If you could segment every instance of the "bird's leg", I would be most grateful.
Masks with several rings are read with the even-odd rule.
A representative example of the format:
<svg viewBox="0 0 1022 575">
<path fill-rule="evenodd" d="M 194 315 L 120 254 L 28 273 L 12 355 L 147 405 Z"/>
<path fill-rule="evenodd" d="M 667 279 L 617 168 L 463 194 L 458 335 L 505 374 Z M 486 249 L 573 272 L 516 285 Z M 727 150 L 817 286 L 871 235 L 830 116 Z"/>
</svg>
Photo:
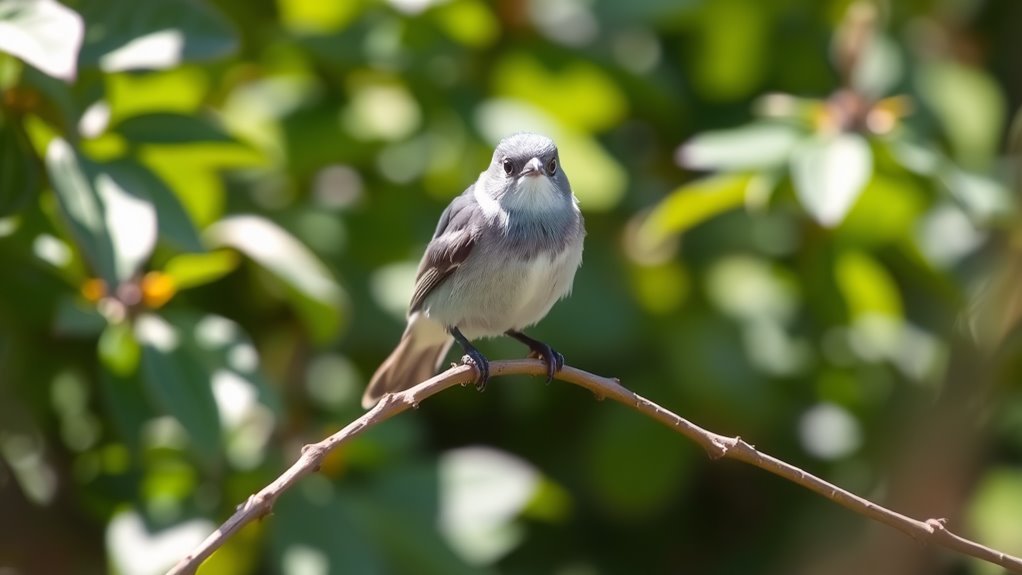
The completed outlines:
<svg viewBox="0 0 1022 575">
<path fill-rule="evenodd" d="M 477 375 L 475 385 L 478 391 L 483 391 L 489 379 L 489 363 L 485 356 L 476 348 L 472 345 L 466 337 L 455 327 L 450 327 L 448 331 L 460 345 L 465 354 L 462 360 L 463 363 L 470 364 L 475 367 Z"/>
<path fill-rule="evenodd" d="M 523 343 L 529 347 L 531 351 L 529 357 L 542 359 L 547 364 L 547 377 L 546 381 L 549 385 L 555 374 L 563 368 L 564 362 L 564 356 L 547 344 L 532 338 L 519 331 L 509 330 L 505 334 Z"/>
</svg>

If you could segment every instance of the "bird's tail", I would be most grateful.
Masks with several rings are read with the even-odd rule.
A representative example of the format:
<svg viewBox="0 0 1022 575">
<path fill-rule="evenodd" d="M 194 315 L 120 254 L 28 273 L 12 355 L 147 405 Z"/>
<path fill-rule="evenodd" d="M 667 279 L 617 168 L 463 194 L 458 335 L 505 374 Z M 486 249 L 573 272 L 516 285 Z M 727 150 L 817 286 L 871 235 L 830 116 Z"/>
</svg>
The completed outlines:
<svg viewBox="0 0 1022 575">
<path fill-rule="evenodd" d="M 433 376 L 437 371 L 453 340 L 442 325 L 426 317 L 419 311 L 410 316 L 408 325 L 397 347 L 375 372 L 362 398 L 362 406 L 366 409 L 371 408 L 386 394 L 404 390 Z"/>
</svg>

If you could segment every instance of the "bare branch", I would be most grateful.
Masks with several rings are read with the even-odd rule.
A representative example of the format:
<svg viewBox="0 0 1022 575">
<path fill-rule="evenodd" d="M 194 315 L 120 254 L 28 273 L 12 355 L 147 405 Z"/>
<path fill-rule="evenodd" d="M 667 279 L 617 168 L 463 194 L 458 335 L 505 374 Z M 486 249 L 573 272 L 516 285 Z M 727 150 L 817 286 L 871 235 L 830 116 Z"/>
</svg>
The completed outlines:
<svg viewBox="0 0 1022 575">
<path fill-rule="evenodd" d="M 840 488 L 785 462 L 760 452 L 739 437 L 728 437 L 708 431 L 621 386 L 618 381 L 566 366 L 556 375 L 557 379 L 586 388 L 600 398 L 609 398 L 632 408 L 675 430 L 703 447 L 712 459 L 731 458 L 754 465 L 815 492 L 855 512 L 895 528 L 925 543 L 933 543 L 1000 566 L 1014 573 L 1022 573 L 1022 559 L 990 548 L 955 534 L 946 528 L 946 520 L 937 518 L 919 520 L 900 514 Z M 235 513 L 191 553 L 180 561 L 169 573 L 175 575 L 195 573 L 199 565 L 245 525 L 268 514 L 277 498 L 301 478 L 317 470 L 328 453 L 366 429 L 418 405 L 423 400 L 449 387 L 470 383 L 474 378 L 473 367 L 461 365 L 450 369 L 403 392 L 386 396 L 372 409 L 323 441 L 305 446 L 299 459 L 284 473 L 240 506 Z M 490 365 L 490 376 L 518 374 L 527 375 L 546 375 L 546 367 L 540 360 L 493 361 Z"/>
</svg>

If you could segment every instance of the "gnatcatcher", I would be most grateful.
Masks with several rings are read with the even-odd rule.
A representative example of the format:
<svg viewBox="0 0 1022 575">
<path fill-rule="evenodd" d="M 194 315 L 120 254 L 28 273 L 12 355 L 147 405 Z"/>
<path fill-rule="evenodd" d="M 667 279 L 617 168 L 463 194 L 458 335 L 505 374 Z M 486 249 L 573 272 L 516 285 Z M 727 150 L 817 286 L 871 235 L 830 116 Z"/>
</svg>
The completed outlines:
<svg viewBox="0 0 1022 575">
<path fill-rule="evenodd" d="M 504 138 L 495 150 L 487 170 L 445 209 L 419 266 L 405 330 L 398 346 L 375 372 L 363 396 L 362 405 L 368 410 L 386 394 L 404 390 L 436 374 L 453 341 L 457 341 L 477 371 L 476 387 L 482 391 L 489 377 L 488 361 L 469 341 L 474 339 L 507 334 L 531 348 L 530 356 L 541 358 L 547 364 L 547 382 L 563 367 L 564 357 L 549 346 L 524 334 L 522 330 L 539 322 L 557 301 L 570 293 L 577 268 L 581 265 L 585 224 L 559 159 L 557 147 L 551 139 L 537 134 L 521 133 Z"/>
</svg>

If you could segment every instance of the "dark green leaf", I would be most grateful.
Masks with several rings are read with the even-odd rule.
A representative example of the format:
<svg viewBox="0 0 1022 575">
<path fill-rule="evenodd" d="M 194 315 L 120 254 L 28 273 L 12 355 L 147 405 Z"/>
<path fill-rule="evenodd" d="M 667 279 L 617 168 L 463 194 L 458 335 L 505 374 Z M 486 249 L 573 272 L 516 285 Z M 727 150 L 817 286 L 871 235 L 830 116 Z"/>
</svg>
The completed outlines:
<svg viewBox="0 0 1022 575">
<path fill-rule="evenodd" d="M 89 305 L 77 297 L 64 297 L 58 301 L 54 329 L 57 334 L 63 336 L 92 337 L 97 336 L 105 329 L 106 321 L 93 305 Z"/>
<path fill-rule="evenodd" d="M 173 2 L 158 0 L 91 0 L 83 5 L 83 16 L 89 25 L 90 34 L 82 49 L 81 62 L 83 66 L 98 67 L 107 72 L 134 70 L 155 70 L 171 68 L 188 61 L 204 61 L 229 55 L 237 49 L 237 37 L 231 25 L 213 6 L 198 0 L 180 0 Z"/>
<path fill-rule="evenodd" d="M 221 457 L 222 438 L 220 419 L 211 385 L 212 371 L 202 360 L 186 330 L 154 314 L 145 314 L 138 317 L 135 326 L 135 336 L 142 347 L 143 377 L 149 392 L 162 409 L 178 420 L 191 438 L 191 447 L 209 464 Z"/>
<path fill-rule="evenodd" d="M 137 116 L 133 116 L 113 126 L 112 130 L 122 135 L 131 142 L 137 144 L 182 144 L 196 142 L 231 142 L 235 141 L 223 128 L 211 120 L 200 116 L 165 113 L 152 113 Z"/>
<path fill-rule="evenodd" d="M 16 212 L 36 194 L 40 185 L 39 168 L 31 145 L 20 124 L 0 111 L 0 218 Z"/>
</svg>

